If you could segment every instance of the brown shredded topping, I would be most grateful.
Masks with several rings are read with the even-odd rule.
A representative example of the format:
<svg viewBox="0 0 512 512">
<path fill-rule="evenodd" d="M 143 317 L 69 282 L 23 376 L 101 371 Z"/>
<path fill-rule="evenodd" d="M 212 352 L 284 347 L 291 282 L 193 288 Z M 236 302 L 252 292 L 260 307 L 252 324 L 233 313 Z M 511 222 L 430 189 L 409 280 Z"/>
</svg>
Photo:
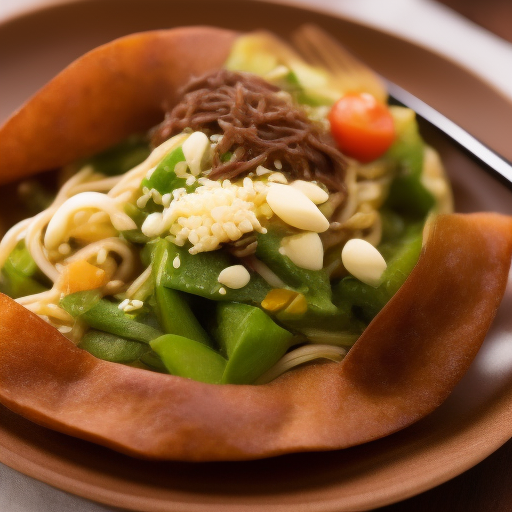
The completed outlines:
<svg viewBox="0 0 512 512">
<path fill-rule="evenodd" d="M 283 171 L 295 178 L 320 181 L 332 190 L 344 190 L 344 178 L 345 160 L 328 133 L 321 125 L 310 120 L 304 110 L 291 102 L 289 96 L 257 76 L 225 70 L 220 70 L 192 80 L 183 89 L 181 101 L 167 113 L 163 122 L 158 126 L 153 135 L 153 143 L 157 145 L 185 129 L 200 130 L 208 135 L 219 134 L 223 136 L 215 148 L 210 179 L 231 179 L 253 170 L 259 165 L 271 165 L 277 160 L 281 162 Z"/>
</svg>

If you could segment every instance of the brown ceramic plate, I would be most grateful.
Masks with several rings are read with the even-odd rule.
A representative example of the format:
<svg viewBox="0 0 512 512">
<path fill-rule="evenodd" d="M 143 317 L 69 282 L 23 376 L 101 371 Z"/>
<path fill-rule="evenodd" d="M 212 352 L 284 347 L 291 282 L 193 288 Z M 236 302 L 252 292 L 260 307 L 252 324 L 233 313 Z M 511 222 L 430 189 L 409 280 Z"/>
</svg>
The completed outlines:
<svg viewBox="0 0 512 512">
<path fill-rule="evenodd" d="M 470 468 L 506 442 L 512 436 L 512 316 L 512 289 L 510 285 L 496 320 L 473 366 L 446 403 L 430 416 L 393 436 L 344 451 L 290 455 L 267 460 L 239 463 L 155 463 L 132 459 L 104 448 L 39 427 L 0 407 L 0 461 L 22 472 L 64 490 L 110 505 L 143 511 L 278 511 L 347 511 L 366 510 L 400 500 L 437 485 Z M 95 46 L 131 32 L 182 25 L 207 24 L 243 30 L 266 28 L 285 36 L 303 22 L 315 22 L 335 34 L 377 70 L 437 108 L 511 160 L 512 104 L 475 76 L 438 55 L 393 36 L 344 19 L 330 17 L 295 8 L 258 2 L 177 0 L 92 0 L 40 10 L 0 25 L 0 67 L 2 71 L 0 121 L 70 61 Z M 442 140 L 437 140 L 452 178 L 459 211 L 493 210 L 512 214 L 511 193 Z"/>
</svg>

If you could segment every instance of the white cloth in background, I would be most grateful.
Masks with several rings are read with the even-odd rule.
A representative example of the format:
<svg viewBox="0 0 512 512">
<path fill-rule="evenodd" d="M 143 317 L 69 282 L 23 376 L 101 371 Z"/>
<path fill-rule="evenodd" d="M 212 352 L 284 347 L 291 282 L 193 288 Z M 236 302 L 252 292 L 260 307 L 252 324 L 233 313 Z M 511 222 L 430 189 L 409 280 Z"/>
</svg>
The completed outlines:
<svg viewBox="0 0 512 512">
<path fill-rule="evenodd" d="M 379 0 L 281 0 L 282 3 L 301 4 L 306 7 L 312 5 L 315 9 L 342 15 L 401 36 L 447 56 L 460 63 L 496 87 L 512 99 L 512 45 L 487 31 L 466 20 L 454 12 L 429 0 Z M 73 496 L 16 472 L 0 463 L 0 512 L 111 512 L 119 509 L 104 506 Z M 71 0 L 0 0 L 0 22 L 20 13 L 41 5 L 63 3 Z"/>
<path fill-rule="evenodd" d="M 100 505 L 77 497 L 51 487 L 43 483 L 21 474 L 4 465 L 0 464 L 0 512 L 112 512 L 120 509 Z"/>
</svg>

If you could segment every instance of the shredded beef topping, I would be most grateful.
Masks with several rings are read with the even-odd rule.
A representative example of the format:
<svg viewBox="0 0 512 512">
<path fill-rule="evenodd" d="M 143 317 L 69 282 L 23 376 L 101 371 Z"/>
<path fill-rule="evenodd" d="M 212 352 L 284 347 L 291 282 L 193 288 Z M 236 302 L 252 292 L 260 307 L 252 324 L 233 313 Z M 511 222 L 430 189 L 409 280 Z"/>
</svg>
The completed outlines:
<svg viewBox="0 0 512 512">
<path fill-rule="evenodd" d="M 185 129 L 200 130 L 210 135 L 219 134 L 223 136 L 215 148 L 210 179 L 232 179 L 254 169 L 259 165 L 272 165 L 276 160 L 281 162 L 283 171 L 287 172 L 296 179 L 317 180 L 323 183 L 331 190 L 344 190 L 344 178 L 345 160 L 328 133 L 321 125 L 310 120 L 304 110 L 291 102 L 289 96 L 257 76 L 225 70 L 220 70 L 192 80 L 183 89 L 181 101 L 167 113 L 164 120 L 153 134 L 153 143 L 157 145 Z M 230 158 L 225 162 L 227 154 Z"/>
</svg>

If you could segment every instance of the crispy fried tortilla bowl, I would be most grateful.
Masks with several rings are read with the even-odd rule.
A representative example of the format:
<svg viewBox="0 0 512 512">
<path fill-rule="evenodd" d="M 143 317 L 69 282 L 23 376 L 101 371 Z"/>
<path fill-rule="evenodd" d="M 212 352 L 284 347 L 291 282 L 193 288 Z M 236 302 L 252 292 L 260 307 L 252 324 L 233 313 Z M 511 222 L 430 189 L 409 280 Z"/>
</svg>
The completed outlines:
<svg viewBox="0 0 512 512">
<path fill-rule="evenodd" d="M 141 458 L 192 461 L 247 460 L 294 452 L 332 450 L 357 445 L 389 435 L 413 423 L 435 410 L 447 397 L 469 367 L 488 331 L 505 290 L 512 251 L 512 219 L 497 214 L 443 215 L 432 222 L 421 259 L 404 285 L 366 330 L 341 363 L 314 364 L 291 372 L 264 386 L 210 385 L 101 361 L 74 346 L 55 329 L 7 297 L 0 296 L 0 403 L 37 424 Z M 172 103 L 179 89 L 190 76 L 221 67 L 237 35 L 233 32 L 206 28 L 191 28 L 140 34 L 117 40 L 82 57 L 50 82 L 0 129 L 0 178 L 4 182 L 59 166 L 102 149 L 132 133 L 149 128 L 161 119 L 163 103 Z"/>
<path fill-rule="evenodd" d="M 221 67 L 227 58 L 236 33 L 231 31 L 197 27 L 144 33 L 123 38 L 92 51 L 73 63 L 36 94 L 29 102 L 10 118 L 0 130 L 0 182 L 4 182 L 43 170 L 53 169 L 106 148 L 134 133 L 143 132 L 162 120 L 164 106 L 174 103 L 178 91 L 189 78 Z"/>
</svg>

